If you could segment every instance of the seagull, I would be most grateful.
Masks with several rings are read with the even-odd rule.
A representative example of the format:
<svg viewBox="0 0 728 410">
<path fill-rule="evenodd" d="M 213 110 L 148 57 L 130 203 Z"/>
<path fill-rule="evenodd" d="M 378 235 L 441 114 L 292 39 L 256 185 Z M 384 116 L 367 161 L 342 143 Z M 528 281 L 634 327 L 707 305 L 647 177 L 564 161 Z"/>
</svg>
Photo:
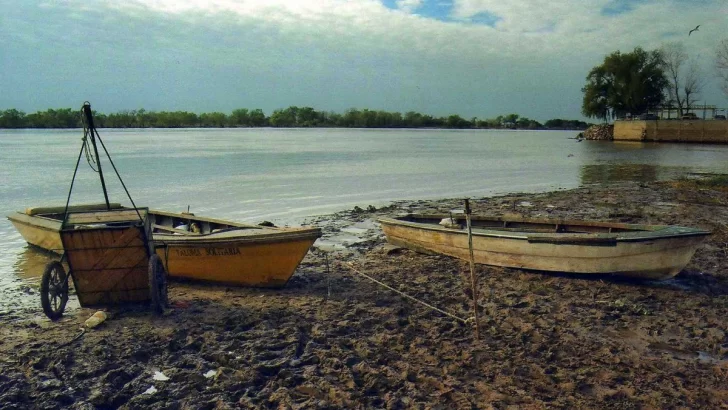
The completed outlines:
<svg viewBox="0 0 728 410">
<path fill-rule="evenodd" d="M 700 31 L 697 29 L 701 26 L 699 25 L 697 25 L 696 28 L 689 31 L 689 37 L 692 33 L 692 32 L 696 31 Z"/>
</svg>

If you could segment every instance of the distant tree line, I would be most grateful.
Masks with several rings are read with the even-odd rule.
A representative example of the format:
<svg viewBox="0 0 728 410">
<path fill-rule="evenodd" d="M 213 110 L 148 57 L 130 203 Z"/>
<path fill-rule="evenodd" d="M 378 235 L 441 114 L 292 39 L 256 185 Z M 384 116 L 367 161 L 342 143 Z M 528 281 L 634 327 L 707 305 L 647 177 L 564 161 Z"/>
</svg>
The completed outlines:
<svg viewBox="0 0 728 410">
<path fill-rule="evenodd" d="M 95 125 L 100 128 L 197 128 L 250 127 L 332 127 L 355 128 L 442 128 L 465 129 L 479 128 L 508 129 L 585 129 L 590 125 L 582 121 L 555 119 L 549 120 L 542 124 L 537 121 L 515 114 L 502 115 L 492 119 L 464 118 L 455 114 L 445 117 L 436 117 L 415 112 L 402 113 L 361 109 L 350 109 L 343 113 L 318 111 L 310 107 L 291 107 L 275 110 L 269 117 L 260 109 L 235 109 L 230 114 L 215 112 L 198 114 L 185 111 L 159 112 L 141 110 L 122 111 L 110 114 L 94 113 Z M 66 109 L 50 109 L 29 114 L 13 109 L 0 111 L 0 128 L 82 128 L 80 110 Z"/>
</svg>

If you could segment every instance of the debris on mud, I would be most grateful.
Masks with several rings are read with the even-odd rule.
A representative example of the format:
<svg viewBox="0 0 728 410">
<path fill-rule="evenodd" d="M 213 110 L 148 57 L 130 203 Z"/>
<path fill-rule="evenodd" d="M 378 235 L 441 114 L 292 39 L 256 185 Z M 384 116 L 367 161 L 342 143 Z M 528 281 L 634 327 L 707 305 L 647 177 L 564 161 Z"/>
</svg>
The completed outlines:
<svg viewBox="0 0 728 410">
<path fill-rule="evenodd" d="M 537 273 L 477 265 L 481 338 L 474 341 L 472 326 L 440 314 L 365 279 L 348 269 L 347 263 L 394 288 L 464 319 L 472 316 L 467 262 L 447 257 L 426 255 L 387 245 L 375 217 L 408 212 L 446 211 L 463 208 L 461 200 L 401 201 L 387 208 L 347 211 L 310 220 L 323 227 L 324 236 L 285 288 L 276 290 L 235 288 L 188 283 L 172 283 L 169 290 L 172 308 L 168 315 L 153 318 L 145 308 L 121 307 L 110 309 L 114 318 L 68 345 L 93 310 L 77 308 L 55 323 L 24 313 L 0 315 L 0 407 L 5 408 L 313 408 L 517 408 L 669 407 L 716 408 L 728 403 L 728 191 L 721 186 L 700 186 L 689 181 L 638 184 L 598 185 L 551 193 L 510 195 L 472 200 L 474 214 L 515 212 L 526 215 L 702 227 L 715 232 L 674 280 L 656 282 Z"/>
</svg>

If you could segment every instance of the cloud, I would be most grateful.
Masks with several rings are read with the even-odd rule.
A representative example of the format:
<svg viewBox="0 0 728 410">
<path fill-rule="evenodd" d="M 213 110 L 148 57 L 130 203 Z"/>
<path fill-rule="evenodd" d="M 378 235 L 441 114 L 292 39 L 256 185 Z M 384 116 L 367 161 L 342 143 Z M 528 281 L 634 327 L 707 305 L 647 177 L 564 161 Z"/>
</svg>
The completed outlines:
<svg viewBox="0 0 728 410">
<path fill-rule="evenodd" d="M 692 54 L 710 66 L 717 41 L 724 36 L 728 18 L 723 0 L 700 0 L 700 6 L 681 1 L 537 0 L 421 0 L 277 0 L 255 1 L 231 0 L 125 0 L 71 0 L 40 5 L 29 1 L 16 4 L 0 0 L 6 11 L 0 29 L 0 36 L 10 41 L 0 43 L 4 83 L 0 106 L 47 108 L 72 96 L 93 94 L 106 99 L 110 110 L 124 108 L 218 110 L 246 107 L 269 110 L 295 104 L 340 111 L 352 106 L 402 111 L 415 110 L 441 115 L 452 113 L 482 117 L 514 112 L 541 119 L 578 116 L 585 74 L 608 53 L 617 50 L 629 51 L 638 45 L 650 50 L 669 40 L 683 40 Z M 687 38 L 687 29 L 701 23 L 700 35 Z M 723 98 L 707 86 L 705 96 L 713 101 Z M 683 39 L 681 25 L 687 26 Z"/>
<path fill-rule="evenodd" d="M 396 3 L 397 8 L 407 13 L 411 13 L 415 11 L 423 5 L 423 0 L 397 0 Z"/>
</svg>

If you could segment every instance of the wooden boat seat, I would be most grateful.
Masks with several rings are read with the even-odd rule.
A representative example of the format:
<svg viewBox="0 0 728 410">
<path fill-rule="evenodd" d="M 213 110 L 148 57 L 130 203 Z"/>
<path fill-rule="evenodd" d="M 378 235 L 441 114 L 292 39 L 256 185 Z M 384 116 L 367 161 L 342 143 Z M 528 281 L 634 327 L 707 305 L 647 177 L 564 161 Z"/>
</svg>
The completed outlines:
<svg viewBox="0 0 728 410">
<path fill-rule="evenodd" d="M 35 207 L 25 209 L 25 215 L 32 216 L 42 214 L 63 214 L 66 210 L 66 206 L 56 206 L 54 207 Z M 106 204 L 88 204 L 84 205 L 75 205 L 67 207 L 69 212 L 98 211 L 105 210 L 107 209 Z M 115 209 L 122 208 L 121 204 L 117 203 L 110 203 L 111 209 Z"/>
<path fill-rule="evenodd" d="M 193 232 L 162 225 L 156 224 L 152 224 L 152 228 L 168 232 L 185 235 L 192 236 L 202 235 L 198 232 Z"/>
</svg>

